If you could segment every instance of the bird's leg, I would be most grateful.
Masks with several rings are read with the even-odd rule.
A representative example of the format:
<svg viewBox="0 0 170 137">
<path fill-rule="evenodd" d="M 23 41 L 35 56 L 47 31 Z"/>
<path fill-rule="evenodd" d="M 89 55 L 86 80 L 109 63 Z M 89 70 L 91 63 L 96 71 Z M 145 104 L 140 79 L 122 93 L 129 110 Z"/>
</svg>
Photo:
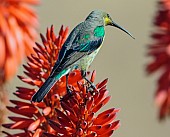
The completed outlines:
<svg viewBox="0 0 170 137">
<path fill-rule="evenodd" d="M 81 73 L 82 77 L 90 84 L 91 88 L 93 88 L 93 90 L 97 90 L 96 86 L 88 79 L 87 79 L 86 75 L 86 71 L 83 71 L 82 69 Z"/>
<path fill-rule="evenodd" d="M 69 74 L 66 74 L 66 88 L 67 94 L 62 97 L 60 101 L 69 100 L 69 98 L 73 95 L 71 89 L 69 87 L 68 82 L 68 78 Z"/>
<path fill-rule="evenodd" d="M 70 96 L 72 92 L 70 88 L 69 89 L 68 80 L 69 73 L 67 74 L 66 75 L 66 86 L 67 94 L 70 94 Z"/>
</svg>

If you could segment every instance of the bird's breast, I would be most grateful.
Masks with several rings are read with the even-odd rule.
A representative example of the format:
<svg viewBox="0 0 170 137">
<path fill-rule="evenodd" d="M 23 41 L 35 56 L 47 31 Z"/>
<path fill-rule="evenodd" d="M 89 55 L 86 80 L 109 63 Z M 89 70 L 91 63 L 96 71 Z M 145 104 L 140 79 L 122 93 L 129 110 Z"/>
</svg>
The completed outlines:
<svg viewBox="0 0 170 137">
<path fill-rule="evenodd" d="M 86 56 L 81 59 L 80 60 L 78 63 L 80 65 L 78 65 L 80 69 L 85 70 L 89 69 L 88 68 L 91 64 L 97 54 L 101 47 L 101 45 L 99 48 L 90 54 Z"/>
</svg>

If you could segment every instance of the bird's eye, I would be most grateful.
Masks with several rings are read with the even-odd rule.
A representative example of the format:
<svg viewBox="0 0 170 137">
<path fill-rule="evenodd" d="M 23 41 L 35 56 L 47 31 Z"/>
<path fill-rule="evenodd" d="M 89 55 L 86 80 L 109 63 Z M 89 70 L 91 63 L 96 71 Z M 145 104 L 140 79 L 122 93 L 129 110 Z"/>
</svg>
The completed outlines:
<svg viewBox="0 0 170 137">
<path fill-rule="evenodd" d="M 110 18 L 110 16 L 111 15 L 107 14 L 107 17 Z"/>
</svg>

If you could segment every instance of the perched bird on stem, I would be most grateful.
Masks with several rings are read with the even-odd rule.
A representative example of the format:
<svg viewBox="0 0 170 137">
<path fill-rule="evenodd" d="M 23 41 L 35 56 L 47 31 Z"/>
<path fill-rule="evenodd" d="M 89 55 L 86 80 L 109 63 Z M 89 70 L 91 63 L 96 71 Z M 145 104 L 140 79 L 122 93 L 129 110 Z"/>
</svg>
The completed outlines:
<svg viewBox="0 0 170 137">
<path fill-rule="evenodd" d="M 133 38 L 134 38 L 130 33 L 120 26 L 114 22 L 113 21 L 108 13 L 98 10 L 96 10 L 91 12 L 85 20 L 86 21 L 82 22 L 75 27 L 72 31 L 63 45 L 61 49 L 59 54 L 58 59 L 55 64 L 49 77 L 48 78 L 37 92 L 33 95 L 32 100 L 34 102 L 41 102 L 42 100 L 49 91 L 53 86 L 62 76 L 66 76 L 66 84 L 67 92 L 71 94 L 71 91 L 68 86 L 68 76 L 70 72 L 76 69 L 80 69 L 82 77 L 95 89 L 95 87 L 86 77 L 86 73 L 88 68 L 97 54 L 102 45 L 105 35 L 105 26 L 113 26 L 120 29 L 125 32 Z"/>
</svg>

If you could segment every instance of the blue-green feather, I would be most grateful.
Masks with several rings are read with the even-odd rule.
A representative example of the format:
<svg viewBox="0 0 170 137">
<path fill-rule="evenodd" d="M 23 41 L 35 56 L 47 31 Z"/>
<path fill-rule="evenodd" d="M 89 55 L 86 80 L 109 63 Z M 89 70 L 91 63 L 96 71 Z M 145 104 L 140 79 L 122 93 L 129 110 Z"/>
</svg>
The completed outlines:
<svg viewBox="0 0 170 137">
<path fill-rule="evenodd" d="M 102 43 L 103 39 L 103 37 L 99 38 L 94 41 L 88 41 L 87 43 L 83 44 L 80 45 L 79 53 L 80 52 L 88 52 L 88 54 L 89 54 L 99 48 Z"/>
<path fill-rule="evenodd" d="M 99 37 L 104 37 L 105 33 L 104 26 L 97 26 L 94 30 L 94 36 Z"/>
</svg>

